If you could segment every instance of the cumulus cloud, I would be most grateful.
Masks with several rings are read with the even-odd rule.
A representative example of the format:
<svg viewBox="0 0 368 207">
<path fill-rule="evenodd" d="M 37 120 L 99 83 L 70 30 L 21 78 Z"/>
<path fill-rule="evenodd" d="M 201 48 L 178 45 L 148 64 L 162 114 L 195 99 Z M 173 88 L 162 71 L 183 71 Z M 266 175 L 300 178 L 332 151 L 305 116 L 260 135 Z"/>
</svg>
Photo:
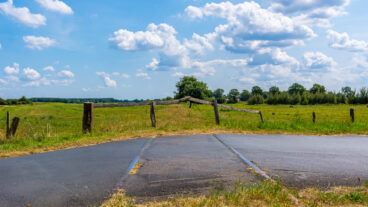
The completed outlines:
<svg viewBox="0 0 368 207">
<path fill-rule="evenodd" d="M 68 5 L 61 1 L 57 0 L 36 0 L 36 2 L 40 4 L 43 7 L 49 10 L 57 12 L 64 14 L 73 14 L 73 10 Z"/>
<path fill-rule="evenodd" d="M 121 77 L 126 79 L 131 77 L 129 76 L 131 75 L 126 74 L 121 74 Z"/>
<path fill-rule="evenodd" d="M 13 0 L 9 0 L 6 2 L 0 3 L 0 11 L 6 15 L 11 17 L 14 19 L 31 27 L 36 28 L 42 25 L 46 25 L 46 19 L 43 15 L 39 14 L 32 14 L 27 7 L 18 8 L 13 5 Z"/>
<path fill-rule="evenodd" d="M 13 66 L 7 66 L 4 68 L 4 72 L 9 75 L 14 74 L 18 74 L 20 70 L 19 68 L 19 64 L 17 63 L 13 63 Z"/>
<path fill-rule="evenodd" d="M 41 50 L 45 48 L 50 47 L 56 44 L 56 41 L 47 37 L 38 36 L 40 37 L 34 36 L 24 36 L 23 39 L 26 44 L 26 47 L 31 48 L 29 49 Z"/>
<path fill-rule="evenodd" d="M 102 77 L 104 81 L 104 83 L 106 87 L 114 87 L 114 89 L 117 85 L 117 82 L 115 80 L 111 79 L 110 75 L 108 73 L 102 72 L 96 72 L 97 75 Z"/>
<path fill-rule="evenodd" d="M 187 48 L 193 51 L 198 54 L 203 54 L 205 50 L 210 50 L 210 51 L 214 50 L 214 48 L 208 38 L 201 36 L 195 33 L 194 33 L 191 40 L 185 39 L 184 44 Z"/>
<path fill-rule="evenodd" d="M 188 67 L 190 60 L 188 56 L 189 53 L 186 47 L 181 44 L 177 39 L 175 35 L 176 31 L 173 27 L 167 24 L 149 24 L 146 29 L 146 31 L 141 31 L 133 32 L 123 29 L 121 29 L 115 32 L 114 33 L 113 37 L 109 38 L 110 43 L 116 48 L 127 51 L 158 51 L 160 59 L 159 60 L 155 59 L 147 67 L 155 71 L 159 67 Z"/>
<path fill-rule="evenodd" d="M 148 64 L 146 66 L 147 69 L 152 70 L 154 71 L 158 69 L 159 61 L 155 58 L 153 58 L 151 62 Z"/>
<path fill-rule="evenodd" d="M 260 49 L 257 54 L 254 55 L 251 62 L 250 61 L 250 65 L 261 65 L 266 64 L 279 65 L 283 64 L 290 65 L 298 65 L 299 63 L 295 58 L 290 56 L 285 52 L 278 48 L 273 49 L 267 48 L 265 49 Z"/>
<path fill-rule="evenodd" d="M 211 40 L 216 39 L 228 50 L 233 52 L 244 53 L 253 52 L 265 47 L 284 47 L 303 43 L 303 42 L 316 36 L 311 28 L 305 25 L 297 24 L 290 18 L 280 13 L 275 13 L 269 10 L 261 8 L 260 5 L 254 2 L 247 2 L 236 4 L 229 2 L 224 2 L 220 3 L 208 3 L 203 7 L 199 8 L 191 6 L 186 8 L 186 14 L 192 18 L 202 18 L 205 16 L 213 16 L 223 18 L 227 20 L 227 24 L 222 24 L 216 27 L 214 32 L 207 35 Z"/>
<path fill-rule="evenodd" d="M 145 80 L 150 80 L 151 78 L 147 73 L 139 72 L 141 73 L 137 73 L 136 76 L 137 77 L 141 77 Z"/>
<path fill-rule="evenodd" d="M 368 44 L 366 41 L 360 40 L 351 39 L 347 33 L 339 33 L 335 31 L 331 30 L 328 30 L 327 33 L 327 38 L 329 42 L 329 46 L 333 48 L 345 50 L 355 52 L 361 52 L 368 51 Z"/>
<path fill-rule="evenodd" d="M 307 52 L 305 53 L 304 54 L 304 59 L 306 67 L 313 69 L 321 69 L 325 68 L 327 69 L 332 67 L 333 66 L 337 65 L 333 58 L 329 57 L 324 54 L 320 52 Z"/>
<path fill-rule="evenodd" d="M 185 76 L 185 74 L 181 72 L 176 72 L 170 75 L 173 77 L 181 77 Z"/>
<path fill-rule="evenodd" d="M 70 71 L 66 70 L 63 70 L 59 72 L 58 75 L 59 77 L 68 78 L 74 78 L 74 73 Z"/>
<path fill-rule="evenodd" d="M 41 76 L 39 72 L 38 72 L 34 69 L 28 67 L 24 69 L 23 68 L 23 73 L 27 79 L 31 80 L 35 80 L 40 78 L 40 76 Z"/>
<path fill-rule="evenodd" d="M 52 66 L 47 66 L 42 69 L 45 71 L 55 71 L 54 67 Z"/>
<path fill-rule="evenodd" d="M 331 0 L 327 1 L 323 0 L 307 0 L 309 1 L 301 0 L 276 0 L 272 2 L 272 3 L 269 9 L 272 11 L 279 12 L 290 15 L 294 15 L 295 20 L 300 23 L 314 25 L 322 27 L 330 26 L 330 19 L 335 17 L 340 16 L 346 13 L 344 9 L 350 2 L 350 0 Z"/>
</svg>

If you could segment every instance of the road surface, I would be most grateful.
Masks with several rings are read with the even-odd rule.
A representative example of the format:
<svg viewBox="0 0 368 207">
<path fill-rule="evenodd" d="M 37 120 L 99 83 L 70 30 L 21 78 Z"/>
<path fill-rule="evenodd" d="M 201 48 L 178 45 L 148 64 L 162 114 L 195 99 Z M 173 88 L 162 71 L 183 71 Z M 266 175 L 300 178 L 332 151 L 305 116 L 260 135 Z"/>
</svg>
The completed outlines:
<svg viewBox="0 0 368 207">
<path fill-rule="evenodd" d="M 159 199 L 178 194 L 189 194 L 208 193 L 211 189 L 222 188 L 231 188 L 234 183 L 240 180 L 246 184 L 260 180 L 260 176 L 252 174 L 244 158 L 253 164 L 272 178 L 279 179 L 288 186 L 301 188 L 309 186 L 314 186 L 323 188 L 335 185 L 359 185 L 368 179 L 368 137 L 351 136 L 341 137 L 290 136 L 280 135 L 229 135 L 220 134 L 210 135 L 160 137 L 155 139 L 141 139 L 113 142 L 99 145 L 6 159 L 0 159 L 0 206 L 25 206 L 29 204 L 33 206 L 77 206 L 98 205 L 119 187 L 126 190 L 127 194 L 135 196 L 141 200 L 148 200 L 153 197 Z M 128 175 L 137 160 L 142 166 L 135 175 Z"/>
</svg>

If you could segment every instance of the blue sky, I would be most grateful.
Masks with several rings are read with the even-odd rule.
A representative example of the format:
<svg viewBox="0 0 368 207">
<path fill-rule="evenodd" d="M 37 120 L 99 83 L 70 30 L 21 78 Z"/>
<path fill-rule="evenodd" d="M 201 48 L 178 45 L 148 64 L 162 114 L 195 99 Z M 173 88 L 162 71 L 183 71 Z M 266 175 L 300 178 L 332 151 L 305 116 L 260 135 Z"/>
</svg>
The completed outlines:
<svg viewBox="0 0 368 207">
<path fill-rule="evenodd" d="M 150 1 L 82 0 L 75 1 L 67 0 L 0 0 L 0 98 L 17 98 L 23 95 L 30 97 L 112 97 L 122 99 L 147 98 L 160 98 L 173 95 L 175 84 L 183 75 L 193 75 L 209 84 L 210 89 L 222 88 L 227 91 L 233 88 L 250 90 L 256 84 L 266 90 L 275 84 L 283 90 L 296 81 L 309 88 L 315 83 L 323 84 L 330 90 L 337 91 L 346 84 L 357 89 L 368 85 L 368 31 L 364 23 L 368 21 L 367 9 L 368 2 L 361 0 L 308 0 L 283 0 L 237 1 L 171 0 Z"/>
</svg>

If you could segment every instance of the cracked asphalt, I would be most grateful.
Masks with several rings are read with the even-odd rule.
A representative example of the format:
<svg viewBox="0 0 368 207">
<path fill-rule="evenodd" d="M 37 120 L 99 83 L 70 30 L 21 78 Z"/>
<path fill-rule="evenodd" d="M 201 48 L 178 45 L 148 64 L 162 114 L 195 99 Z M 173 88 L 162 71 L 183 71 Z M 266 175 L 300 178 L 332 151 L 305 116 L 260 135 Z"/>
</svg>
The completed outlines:
<svg viewBox="0 0 368 207">
<path fill-rule="evenodd" d="M 251 173 L 248 165 L 244 162 L 234 153 L 229 148 L 233 148 L 271 177 L 280 180 L 288 186 L 300 188 L 312 186 L 326 188 L 335 185 L 359 185 L 368 179 L 368 137 L 354 136 L 334 137 L 312 136 L 258 135 L 231 135 L 219 134 L 215 135 L 221 142 L 211 135 L 160 137 L 152 140 L 148 139 L 139 139 L 107 143 L 99 145 L 5 159 L 0 159 L 0 206 L 63 206 L 89 206 L 98 205 L 106 199 L 118 188 L 124 188 L 128 195 L 136 196 L 138 200 L 164 199 L 175 195 L 208 194 L 212 189 L 221 188 L 231 188 L 240 179 L 245 185 L 262 179 Z M 142 165 L 136 174 L 128 175 L 132 162 L 138 158 Z"/>
</svg>

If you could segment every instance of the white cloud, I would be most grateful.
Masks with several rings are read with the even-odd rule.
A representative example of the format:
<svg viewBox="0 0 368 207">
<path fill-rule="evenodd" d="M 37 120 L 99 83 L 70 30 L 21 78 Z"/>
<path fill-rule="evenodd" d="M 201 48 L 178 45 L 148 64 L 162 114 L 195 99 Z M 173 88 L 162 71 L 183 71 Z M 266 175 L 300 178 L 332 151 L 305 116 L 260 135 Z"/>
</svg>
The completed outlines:
<svg viewBox="0 0 368 207">
<path fill-rule="evenodd" d="M 324 54 L 320 52 L 307 52 L 305 53 L 304 54 L 304 59 L 306 67 L 313 69 L 328 69 L 334 66 L 338 64 L 332 59 L 334 58 L 329 57 Z"/>
<path fill-rule="evenodd" d="M 126 74 L 121 74 L 121 77 L 126 79 L 131 77 L 129 76 L 131 75 Z"/>
<path fill-rule="evenodd" d="M 56 41 L 47 37 L 38 36 L 40 37 L 32 36 L 24 36 L 23 39 L 26 44 L 26 48 L 27 47 L 31 49 L 41 50 L 48 47 L 52 46 L 56 44 Z"/>
<path fill-rule="evenodd" d="M 6 2 L 0 3 L 0 11 L 6 15 L 10 16 L 16 20 L 25 24 L 31 27 L 36 28 L 42 25 L 46 25 L 46 19 L 43 15 L 39 14 L 32 14 L 27 7 L 17 8 L 13 5 L 13 0 L 9 0 Z"/>
<path fill-rule="evenodd" d="M 106 87 L 116 87 L 117 85 L 117 84 L 115 80 L 111 79 L 110 75 L 104 72 L 96 72 L 97 75 L 102 77 L 104 81 Z"/>
<path fill-rule="evenodd" d="M 329 41 L 329 46 L 333 48 L 351 51 L 354 52 L 359 52 L 368 51 L 368 44 L 366 41 L 360 40 L 350 39 L 349 35 L 345 32 L 346 33 L 339 33 L 335 31 L 331 30 L 328 30 L 327 33 L 327 38 Z"/>
<path fill-rule="evenodd" d="M 31 80 L 35 80 L 40 78 L 40 74 L 34 69 L 28 67 L 24 69 L 23 68 L 23 73 L 26 77 L 27 79 Z"/>
<path fill-rule="evenodd" d="M 2 49 L 2 44 L 0 42 L 0 49 Z"/>
<path fill-rule="evenodd" d="M 19 82 L 19 78 L 16 76 L 10 75 L 12 76 L 6 76 L 6 79 L 10 82 Z"/>
<path fill-rule="evenodd" d="M 63 70 L 59 72 L 58 75 L 59 77 L 70 78 L 74 78 L 74 73 L 70 71 L 66 70 Z"/>
<path fill-rule="evenodd" d="M 187 15 L 193 15 L 192 9 L 195 9 L 197 14 L 199 8 L 202 13 L 190 17 L 196 17 L 200 18 L 206 16 L 214 16 L 227 19 L 227 23 L 219 25 L 215 28 L 215 32 L 206 35 L 211 40 L 217 40 L 229 51 L 240 53 L 252 53 L 264 47 L 283 47 L 301 44 L 306 40 L 310 39 L 316 36 L 311 28 L 305 25 L 297 24 L 290 18 L 280 13 L 275 13 L 269 10 L 261 8 L 260 5 L 254 2 L 246 2 L 238 4 L 234 4 L 230 2 L 223 2 L 221 3 L 207 3 L 203 8 L 189 7 L 185 10 Z"/>
<path fill-rule="evenodd" d="M 185 74 L 181 72 L 176 72 L 170 75 L 173 77 L 181 77 L 185 76 Z"/>
<path fill-rule="evenodd" d="M 111 79 L 110 77 L 104 77 L 104 81 L 106 86 L 109 87 L 116 87 L 117 85 L 116 81 Z"/>
<path fill-rule="evenodd" d="M 11 66 L 6 66 L 4 69 L 4 71 L 5 73 L 10 75 L 11 74 L 18 74 L 20 69 L 19 68 L 19 64 L 17 63 L 13 63 L 13 64 L 12 68 Z"/>
<path fill-rule="evenodd" d="M 141 72 L 136 74 L 137 77 L 141 77 L 145 80 L 148 80 L 152 78 L 146 73 Z"/>
<path fill-rule="evenodd" d="M 43 7 L 49 10 L 57 12 L 64 14 L 73 14 L 73 10 L 68 5 L 61 1 L 57 0 L 36 0 L 36 2 L 40 4 Z"/>
<path fill-rule="evenodd" d="M 158 69 L 159 61 L 155 58 L 153 58 L 151 62 L 145 66 L 147 69 L 154 71 Z"/>
<path fill-rule="evenodd" d="M 171 26 L 167 24 L 149 24 L 145 31 L 132 32 L 124 29 L 121 29 L 115 32 L 113 37 L 109 38 L 110 43 L 115 47 L 122 50 L 129 51 L 158 51 L 160 58 L 159 60 L 156 59 L 147 66 L 152 69 L 156 69 L 160 67 L 165 68 L 188 67 L 190 60 L 188 56 L 189 53 L 186 47 L 181 44 L 176 38 L 176 30 Z"/>
<path fill-rule="evenodd" d="M 290 56 L 285 52 L 278 48 L 273 49 L 267 48 L 265 49 L 260 49 L 258 53 L 254 55 L 250 64 L 251 65 L 261 65 L 266 64 L 279 65 L 283 64 L 290 65 L 298 65 L 299 63 L 295 58 Z"/>
<path fill-rule="evenodd" d="M 47 66 L 42 69 L 45 71 L 55 71 L 54 67 L 52 66 Z"/>
<path fill-rule="evenodd" d="M 330 19 L 339 16 L 343 15 L 347 12 L 344 11 L 346 6 L 350 4 L 350 0 L 307 0 L 309 1 L 303 0 L 274 0 L 271 5 L 269 9 L 272 11 L 279 12 L 290 15 L 294 15 L 294 19 L 298 22 L 304 24 L 314 25 L 322 27 L 330 26 Z"/>
<path fill-rule="evenodd" d="M 203 54 L 205 50 L 210 50 L 210 51 L 214 50 L 214 48 L 212 44 L 210 42 L 208 38 L 204 37 L 201 36 L 195 33 L 194 33 L 191 40 L 185 39 L 184 44 L 187 48 L 193 51 L 198 54 Z"/>
<path fill-rule="evenodd" d="M 241 69 L 247 66 L 250 60 L 252 59 L 232 59 L 228 60 L 220 59 L 216 59 L 211 61 L 203 62 L 197 61 L 193 62 L 192 66 L 191 66 L 194 71 L 195 69 L 195 72 L 191 74 L 198 77 L 210 76 L 214 76 L 216 72 L 216 68 L 221 67 L 232 68 Z"/>
</svg>

